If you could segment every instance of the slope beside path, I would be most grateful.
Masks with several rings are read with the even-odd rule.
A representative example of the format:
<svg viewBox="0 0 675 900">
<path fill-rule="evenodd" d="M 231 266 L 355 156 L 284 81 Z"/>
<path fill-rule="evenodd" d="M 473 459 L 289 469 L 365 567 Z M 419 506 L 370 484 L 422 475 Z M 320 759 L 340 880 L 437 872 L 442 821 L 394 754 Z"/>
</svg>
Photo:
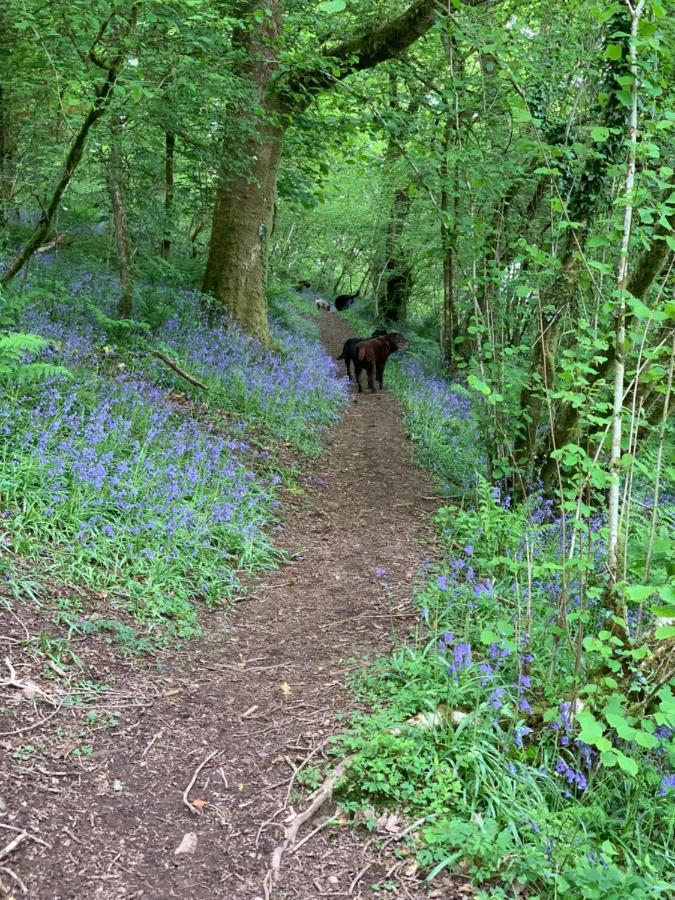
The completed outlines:
<svg viewBox="0 0 675 900">
<path fill-rule="evenodd" d="M 279 883 L 270 890 L 263 887 L 272 852 L 284 836 L 284 820 L 304 806 L 295 796 L 294 770 L 321 762 L 328 739 L 339 730 L 338 713 L 354 707 L 344 690 L 345 678 L 367 659 L 387 650 L 414 620 L 411 599 L 414 576 L 429 550 L 433 490 L 412 462 L 397 400 L 388 391 L 351 398 L 341 422 L 331 431 L 326 452 L 302 475 L 306 491 L 301 498 L 286 497 L 278 542 L 291 558 L 290 564 L 248 584 L 249 599 L 228 613 L 208 616 L 205 636 L 162 658 L 157 666 L 101 659 L 101 677 L 115 673 L 118 701 L 107 705 L 123 713 L 118 726 L 96 728 L 86 735 L 87 752 L 78 756 L 58 739 L 60 709 L 41 725 L 22 728 L 11 687 L 3 689 L 1 788 L 0 849 L 21 829 L 30 834 L 4 861 L 26 884 L 29 896 L 46 900 L 164 898 L 258 898 L 267 893 L 274 898 L 371 897 L 371 884 L 393 877 L 396 888 L 387 896 L 422 897 L 427 893 L 391 856 L 379 855 L 364 835 L 346 827 L 327 826 L 283 858 Z M 328 351 L 336 357 L 350 329 L 333 313 L 321 318 L 322 339 Z M 16 616 L 7 619 L 7 639 L 16 658 L 23 632 L 32 625 Z M 306 825 L 300 840 L 321 822 L 320 817 Z M 174 854 L 186 835 L 188 852 Z M 21 887 L 3 875 L 4 881 L 20 895 Z M 451 887 L 436 896 L 454 897 Z"/>
</svg>

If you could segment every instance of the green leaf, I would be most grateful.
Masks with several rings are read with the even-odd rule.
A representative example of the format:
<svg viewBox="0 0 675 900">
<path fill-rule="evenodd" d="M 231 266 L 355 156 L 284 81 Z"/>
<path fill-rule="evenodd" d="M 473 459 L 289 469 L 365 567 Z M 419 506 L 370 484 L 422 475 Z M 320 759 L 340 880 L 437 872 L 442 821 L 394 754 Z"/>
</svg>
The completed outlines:
<svg viewBox="0 0 675 900">
<path fill-rule="evenodd" d="M 632 602 L 640 602 L 646 599 L 659 589 L 655 586 L 649 585 L 645 586 L 637 585 L 632 585 L 625 588 L 625 594 L 627 599 Z"/>
<path fill-rule="evenodd" d="M 600 751 L 606 751 L 611 749 L 611 742 L 604 737 L 603 728 L 600 722 L 589 711 L 584 710 L 576 717 L 581 727 L 578 739 L 584 743 L 597 747 Z"/>
<path fill-rule="evenodd" d="M 606 48 L 605 53 L 606 58 L 615 61 L 621 60 L 623 53 L 623 48 L 621 44 L 612 43 L 614 44 L 608 44 Z"/>
<path fill-rule="evenodd" d="M 599 143 L 605 142 L 609 137 L 610 133 L 609 129 L 603 126 L 596 126 L 591 129 L 590 133 L 593 140 Z"/>
<path fill-rule="evenodd" d="M 488 645 L 499 641 L 499 636 L 495 632 L 488 628 L 481 629 L 480 638 L 481 643 Z"/>
<path fill-rule="evenodd" d="M 675 625 L 664 625 L 656 628 L 654 634 L 657 639 L 667 639 L 671 638 L 675 636 Z"/>
<path fill-rule="evenodd" d="M 489 385 L 488 385 L 473 374 L 469 374 L 467 381 L 471 387 L 485 395 L 489 395 L 491 392 Z"/>
<path fill-rule="evenodd" d="M 615 751 L 618 765 L 623 771 L 632 776 L 637 775 L 638 769 L 637 763 L 633 759 L 618 751 Z"/>
<path fill-rule="evenodd" d="M 318 11 L 331 14 L 343 11 L 346 7 L 346 0 L 326 0 L 326 2 L 321 3 L 318 8 Z"/>
</svg>

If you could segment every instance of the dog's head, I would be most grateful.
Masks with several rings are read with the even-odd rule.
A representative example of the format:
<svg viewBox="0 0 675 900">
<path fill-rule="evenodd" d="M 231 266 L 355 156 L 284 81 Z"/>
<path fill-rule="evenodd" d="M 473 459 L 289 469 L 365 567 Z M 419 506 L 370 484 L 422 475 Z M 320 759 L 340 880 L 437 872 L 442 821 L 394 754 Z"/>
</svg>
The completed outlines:
<svg viewBox="0 0 675 900">
<path fill-rule="evenodd" d="M 409 346 L 409 341 L 401 332 L 389 332 L 386 336 L 396 350 L 406 350 Z"/>
</svg>

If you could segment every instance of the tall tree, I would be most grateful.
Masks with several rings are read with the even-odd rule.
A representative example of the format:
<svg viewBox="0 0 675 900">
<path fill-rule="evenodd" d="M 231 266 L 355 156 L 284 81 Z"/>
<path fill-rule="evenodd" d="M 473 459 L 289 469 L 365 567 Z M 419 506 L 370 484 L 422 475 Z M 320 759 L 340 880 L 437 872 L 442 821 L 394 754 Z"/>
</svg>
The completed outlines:
<svg viewBox="0 0 675 900">
<path fill-rule="evenodd" d="M 203 290 L 216 298 L 218 306 L 232 314 L 245 330 L 263 339 L 268 337 L 265 285 L 267 256 L 273 223 L 277 176 L 285 132 L 296 116 L 318 95 L 352 73 L 367 70 L 401 53 L 430 29 L 439 13 L 436 0 L 417 0 L 401 15 L 379 28 L 322 51 L 319 65 L 285 72 L 280 65 L 283 7 L 282 0 L 268 0 L 262 5 L 255 0 L 245 6 L 245 22 L 235 39 L 241 50 L 239 73 L 249 83 L 251 97 L 256 100 L 261 112 L 255 121 L 249 112 L 252 131 L 245 150 L 251 162 L 248 172 L 232 177 L 227 166 L 220 170 Z"/>
</svg>

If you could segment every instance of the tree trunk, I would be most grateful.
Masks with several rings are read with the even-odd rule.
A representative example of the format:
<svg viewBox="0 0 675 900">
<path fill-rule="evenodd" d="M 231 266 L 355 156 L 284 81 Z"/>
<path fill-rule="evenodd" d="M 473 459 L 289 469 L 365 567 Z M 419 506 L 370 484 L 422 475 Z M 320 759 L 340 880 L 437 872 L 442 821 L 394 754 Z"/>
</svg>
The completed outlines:
<svg viewBox="0 0 675 900">
<path fill-rule="evenodd" d="M 675 230 L 675 209 L 664 222 L 656 228 L 651 245 L 640 257 L 627 283 L 626 289 L 629 294 L 639 299 L 644 299 L 653 283 L 672 262 L 673 255 L 665 238 Z M 552 452 L 570 442 L 578 430 L 581 408 L 568 403 L 562 406 L 556 415 L 554 425 L 538 453 L 541 464 L 541 478 L 546 491 L 553 486 L 557 470 L 556 462 L 551 456 Z M 608 350 L 606 359 L 589 379 L 589 388 L 609 378 L 613 372 L 615 359 L 615 348 L 613 344 Z M 664 193 L 662 200 L 665 204 L 675 185 L 670 184 Z M 630 324 L 630 316 L 627 316 L 626 325 Z"/>
<path fill-rule="evenodd" d="M 8 222 L 8 212 L 12 203 L 13 193 L 13 175 L 17 136 L 11 125 L 11 93 L 10 80 L 11 62 L 10 57 L 12 36 L 7 16 L 4 10 L 0 10 L 0 58 L 3 62 L 2 79 L 0 83 L 0 228 L 4 228 Z"/>
<path fill-rule="evenodd" d="M 440 204 L 441 220 L 440 230 L 443 267 L 443 324 L 442 351 L 443 359 L 448 363 L 452 363 L 455 349 L 454 341 L 457 335 L 457 315 L 455 303 L 455 272 L 457 241 L 458 188 L 459 171 L 458 162 L 454 160 L 451 168 L 449 158 L 451 141 L 454 130 L 452 122 L 448 118 L 444 131 L 443 154 L 439 171 L 441 184 Z M 452 167 L 452 177 L 449 171 Z"/>
<path fill-rule="evenodd" d="M 615 616 L 619 615 L 626 622 L 627 613 L 624 600 L 620 602 L 615 589 L 622 576 L 621 568 L 620 503 L 622 442 L 624 410 L 624 386 L 626 335 L 626 291 L 628 280 L 628 257 L 633 215 L 634 199 L 633 195 L 636 165 L 636 146 L 638 127 L 638 79 L 637 50 L 638 28 L 645 0 L 639 0 L 635 8 L 631 7 L 631 39 L 629 45 L 629 55 L 632 78 L 630 115 L 628 131 L 628 158 L 626 170 L 625 189 L 626 202 L 617 278 L 619 296 L 615 313 L 615 348 L 613 406 L 612 413 L 612 435 L 610 455 L 610 471 L 611 479 L 608 502 L 608 526 L 607 567 L 609 578 L 609 589 L 608 606 Z"/>
<path fill-rule="evenodd" d="M 122 148 L 123 122 L 116 116 L 111 125 L 111 148 L 109 164 L 108 182 L 113 218 L 118 267 L 120 278 L 120 294 L 118 302 L 118 312 L 121 318 L 129 318 L 133 311 L 134 282 L 130 264 L 129 240 L 125 178 Z"/>
<path fill-rule="evenodd" d="M 555 359 L 560 331 L 560 322 L 576 288 L 580 263 L 579 256 L 575 247 L 569 249 L 558 274 L 540 306 L 540 326 L 534 349 L 533 360 L 528 379 L 521 390 L 520 401 L 520 429 L 514 444 L 514 458 L 524 468 L 533 464 L 536 439 L 544 405 L 545 393 L 553 388 L 555 373 Z M 555 305 L 551 312 L 544 312 Z"/>
<path fill-rule="evenodd" d="M 283 144 L 283 130 L 278 121 L 280 108 L 270 89 L 277 64 L 277 48 L 281 27 L 281 0 L 269 0 L 268 15 L 260 24 L 239 32 L 234 40 L 241 49 L 244 60 L 240 74 L 250 79 L 255 95 L 239 112 L 247 121 L 254 133 L 246 143 L 245 156 L 252 161 L 249 171 L 233 176 L 223 166 L 219 174 L 207 263 L 201 289 L 215 298 L 217 308 L 227 312 L 248 333 L 264 341 L 269 340 L 266 297 L 265 293 L 269 242 L 273 225 L 277 176 Z M 260 107 L 263 111 L 262 122 L 256 119 L 251 107 Z"/>
<path fill-rule="evenodd" d="M 12 203 L 13 193 L 13 164 L 15 147 L 15 139 L 10 124 L 10 108 L 8 91 L 0 83 L 0 227 L 6 227 L 8 220 L 7 212 Z"/>
<path fill-rule="evenodd" d="M 165 232 L 161 247 L 161 257 L 166 260 L 169 256 L 171 244 L 172 220 L 172 212 L 174 197 L 174 167 L 175 133 L 169 130 L 165 134 L 165 199 L 164 203 L 165 213 Z"/>
<path fill-rule="evenodd" d="M 410 206 L 410 198 L 408 188 L 396 190 L 392 206 L 385 244 L 385 260 L 383 277 L 380 284 L 380 296 L 379 300 L 380 314 L 386 321 L 401 321 L 405 319 L 413 282 L 412 267 L 405 250 L 401 245 L 401 240 L 405 222 Z"/>
</svg>

